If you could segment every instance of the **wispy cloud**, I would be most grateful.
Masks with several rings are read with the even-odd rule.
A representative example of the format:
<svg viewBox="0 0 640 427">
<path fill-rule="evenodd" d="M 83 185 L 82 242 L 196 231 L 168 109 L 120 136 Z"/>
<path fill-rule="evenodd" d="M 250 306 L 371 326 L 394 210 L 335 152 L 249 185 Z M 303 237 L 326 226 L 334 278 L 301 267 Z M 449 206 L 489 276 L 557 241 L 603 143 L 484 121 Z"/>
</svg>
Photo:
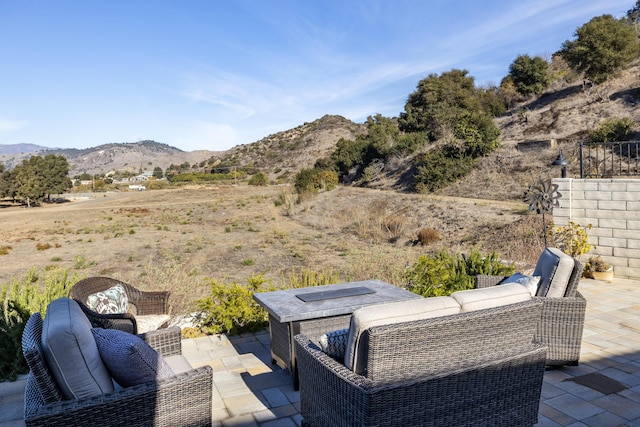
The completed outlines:
<svg viewBox="0 0 640 427">
<path fill-rule="evenodd" d="M 11 133 L 16 132 L 28 126 L 28 122 L 24 120 L 6 120 L 0 119 L 0 133 Z"/>
</svg>

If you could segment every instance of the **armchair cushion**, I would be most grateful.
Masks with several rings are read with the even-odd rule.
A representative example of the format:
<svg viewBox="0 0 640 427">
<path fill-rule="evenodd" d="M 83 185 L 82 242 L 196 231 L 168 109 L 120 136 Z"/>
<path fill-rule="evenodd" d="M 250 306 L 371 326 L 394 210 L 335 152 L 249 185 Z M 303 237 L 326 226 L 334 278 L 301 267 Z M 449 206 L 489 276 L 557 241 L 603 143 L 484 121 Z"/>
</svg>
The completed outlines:
<svg viewBox="0 0 640 427">
<path fill-rule="evenodd" d="M 174 372 L 164 359 L 147 343 L 135 335 L 115 329 L 109 329 L 93 328 L 92 332 L 102 359 L 113 379 L 123 388 L 155 381 L 173 376 Z"/>
<path fill-rule="evenodd" d="M 527 289 L 521 285 L 516 283 L 509 284 L 487 288 L 458 291 L 451 294 L 451 297 L 457 301 L 461 308 L 461 312 L 469 312 L 511 304 L 527 301 L 533 298 Z"/>
<path fill-rule="evenodd" d="M 101 314 L 119 314 L 128 312 L 129 308 L 128 298 L 124 288 L 120 283 L 108 289 L 91 294 L 87 298 L 86 305 L 92 310 Z"/>
<path fill-rule="evenodd" d="M 346 367 L 360 374 L 364 369 L 364 362 L 366 351 L 365 345 L 360 343 L 361 334 L 366 330 L 371 327 L 426 319 L 460 313 L 460 305 L 451 297 L 433 297 L 427 298 L 369 306 L 357 310 L 352 314 L 344 362 Z"/>
<path fill-rule="evenodd" d="M 60 298 L 49 303 L 43 325 L 41 343 L 46 362 L 56 383 L 65 399 L 76 399 L 105 394 L 114 390 L 112 379 L 100 356 L 96 343 L 91 332 L 92 327 L 87 317 L 76 302 L 68 298 Z"/>
<path fill-rule="evenodd" d="M 548 247 L 540 255 L 533 273 L 534 276 L 541 276 L 541 281 L 538 288 L 537 296 L 546 297 L 562 297 L 564 296 L 575 265 L 575 259 L 556 248 Z"/>
</svg>

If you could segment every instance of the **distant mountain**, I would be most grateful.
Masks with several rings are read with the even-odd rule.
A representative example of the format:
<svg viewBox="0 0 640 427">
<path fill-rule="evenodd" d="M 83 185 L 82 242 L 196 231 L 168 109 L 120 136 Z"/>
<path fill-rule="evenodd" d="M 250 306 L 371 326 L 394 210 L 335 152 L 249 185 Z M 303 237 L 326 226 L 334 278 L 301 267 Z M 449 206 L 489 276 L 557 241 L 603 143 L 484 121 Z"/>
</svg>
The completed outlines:
<svg viewBox="0 0 640 427">
<path fill-rule="evenodd" d="M 122 172 L 129 171 L 135 173 L 147 170 L 152 171 L 155 167 L 159 167 L 164 171 L 172 164 L 178 165 L 187 162 L 191 165 L 203 163 L 217 152 L 204 150 L 186 152 L 169 145 L 147 140 L 133 143 L 119 143 L 105 144 L 95 147 L 83 149 L 70 148 L 66 149 L 53 149 L 30 144 L 18 144 L 14 146 L 31 147 L 36 147 L 36 149 L 6 153 L 0 152 L 0 162 L 11 168 L 21 163 L 23 159 L 34 154 L 43 155 L 44 153 L 49 154 L 62 155 L 67 158 L 71 166 L 71 175 L 79 175 L 83 173 L 96 174 L 101 174 L 116 170 Z"/>
<path fill-rule="evenodd" d="M 47 150 L 51 150 L 51 148 L 46 147 L 33 144 L 10 144 L 6 145 L 4 144 L 0 144 L 0 154 L 11 154 L 32 153 Z"/>
<path fill-rule="evenodd" d="M 203 163 L 216 152 L 205 150 L 187 152 L 166 144 L 153 141 L 146 140 L 133 143 L 117 143 L 105 144 L 95 147 L 83 149 L 65 149 L 51 150 L 46 153 L 61 155 L 66 157 L 71 165 L 71 174 L 91 173 L 106 173 L 111 171 L 130 172 L 136 173 L 141 170 L 152 170 L 156 167 L 160 167 L 164 172 L 172 163 L 177 165 L 187 162 L 191 165 Z"/>
</svg>

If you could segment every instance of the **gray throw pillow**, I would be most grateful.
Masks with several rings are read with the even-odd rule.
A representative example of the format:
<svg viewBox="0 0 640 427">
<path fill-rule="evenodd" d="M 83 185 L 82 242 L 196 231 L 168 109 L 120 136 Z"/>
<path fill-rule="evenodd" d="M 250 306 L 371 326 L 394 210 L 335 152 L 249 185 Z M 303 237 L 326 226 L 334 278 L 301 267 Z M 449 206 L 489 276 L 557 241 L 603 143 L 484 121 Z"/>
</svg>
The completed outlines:
<svg viewBox="0 0 640 427">
<path fill-rule="evenodd" d="M 173 376 L 174 372 L 162 357 L 147 343 L 137 336 L 120 330 L 94 328 L 92 331 L 102 359 L 113 379 L 122 387 L 127 387 L 155 381 Z"/>
<path fill-rule="evenodd" d="M 343 363 L 345 354 L 349 332 L 348 328 L 326 333 L 320 337 L 319 341 L 321 349 L 329 356 Z"/>
</svg>

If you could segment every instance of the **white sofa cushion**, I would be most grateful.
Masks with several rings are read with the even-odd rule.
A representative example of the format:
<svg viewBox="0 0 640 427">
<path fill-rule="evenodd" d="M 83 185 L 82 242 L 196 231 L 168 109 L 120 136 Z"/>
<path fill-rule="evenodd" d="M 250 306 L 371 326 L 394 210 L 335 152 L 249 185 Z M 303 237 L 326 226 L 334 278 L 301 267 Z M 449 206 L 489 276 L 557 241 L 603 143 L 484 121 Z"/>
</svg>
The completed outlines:
<svg viewBox="0 0 640 427">
<path fill-rule="evenodd" d="M 148 315 L 135 316 L 137 328 L 137 333 L 140 334 L 149 332 L 157 330 L 165 323 L 170 320 L 170 315 L 162 314 L 154 314 Z"/>
<path fill-rule="evenodd" d="M 77 302 L 68 298 L 61 298 L 51 302 L 48 306 L 42 329 L 42 347 L 46 362 L 63 396 L 67 399 L 77 399 L 104 394 L 114 390 L 112 379 L 100 356 L 96 343 L 93 337 L 91 324 Z"/>
<path fill-rule="evenodd" d="M 557 248 L 549 247 L 543 251 L 538 260 L 533 273 L 534 276 L 541 276 L 541 280 L 538 289 L 537 296 L 546 297 L 564 297 L 568 283 L 575 265 L 574 259 Z"/>
<path fill-rule="evenodd" d="M 502 285 L 513 283 L 519 284 L 525 287 L 529 291 L 532 296 L 536 296 L 536 295 L 541 277 L 539 276 L 527 276 L 520 273 L 515 273 L 500 283 Z"/>
<path fill-rule="evenodd" d="M 364 358 L 366 350 L 360 342 L 361 334 L 369 328 L 382 325 L 394 324 L 460 313 L 460 305 L 451 297 L 432 297 L 428 298 L 369 306 L 357 310 L 352 314 L 344 361 L 346 367 L 358 373 L 362 373 L 364 369 Z"/>
<path fill-rule="evenodd" d="M 486 288 L 474 289 L 455 292 L 450 296 L 458 302 L 461 308 L 461 312 L 468 312 L 527 301 L 533 299 L 530 293 L 523 285 L 516 283 L 502 285 Z"/>
</svg>

